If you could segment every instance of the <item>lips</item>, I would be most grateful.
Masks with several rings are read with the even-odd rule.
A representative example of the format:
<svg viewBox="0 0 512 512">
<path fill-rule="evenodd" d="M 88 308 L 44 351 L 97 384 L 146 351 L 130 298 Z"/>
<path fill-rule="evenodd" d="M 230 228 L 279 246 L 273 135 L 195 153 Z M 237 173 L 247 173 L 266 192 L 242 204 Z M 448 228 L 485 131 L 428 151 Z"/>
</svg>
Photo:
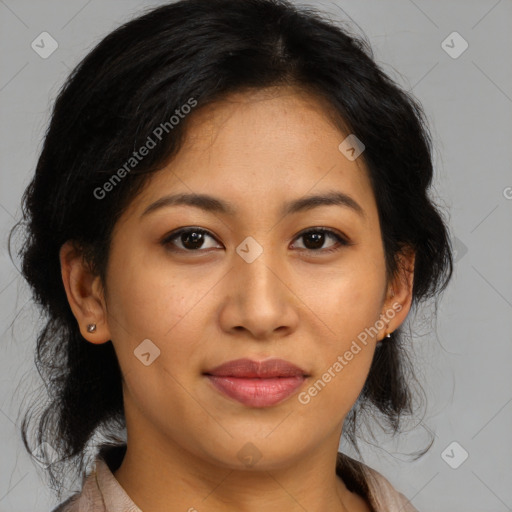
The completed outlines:
<svg viewBox="0 0 512 512">
<path fill-rule="evenodd" d="M 204 373 L 215 389 L 230 398 L 250 407 L 269 407 L 283 401 L 296 391 L 304 382 L 308 376 L 303 369 L 287 361 L 280 359 L 271 359 L 260 362 L 248 359 L 238 359 L 223 364 Z"/>
<path fill-rule="evenodd" d="M 204 373 L 210 375 L 224 377 L 255 378 L 291 377 L 300 376 L 307 376 L 306 371 L 291 363 L 282 359 L 271 359 L 260 362 L 248 359 L 237 359 L 223 364 Z"/>
</svg>

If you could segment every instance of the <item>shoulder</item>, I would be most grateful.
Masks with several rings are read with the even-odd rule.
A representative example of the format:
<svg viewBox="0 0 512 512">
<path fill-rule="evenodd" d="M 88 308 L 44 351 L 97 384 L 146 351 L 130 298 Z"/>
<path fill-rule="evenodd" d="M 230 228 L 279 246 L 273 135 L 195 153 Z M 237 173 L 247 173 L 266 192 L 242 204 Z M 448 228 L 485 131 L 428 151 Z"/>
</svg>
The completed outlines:
<svg viewBox="0 0 512 512">
<path fill-rule="evenodd" d="M 67 499 L 50 512 L 105 512 L 109 510 L 126 510 L 132 512 L 140 512 L 130 499 L 114 477 L 113 471 L 119 467 L 126 450 L 126 445 L 102 445 L 96 455 L 92 471 L 83 480 L 82 490 Z"/>
<path fill-rule="evenodd" d="M 73 512 L 78 510 L 78 500 L 80 495 L 79 494 L 75 494 L 67 499 L 56 507 L 50 512 Z"/>
<path fill-rule="evenodd" d="M 337 472 L 345 481 L 349 490 L 354 491 L 366 498 L 371 505 L 373 512 L 419 512 L 404 495 L 395 489 L 391 483 L 381 474 L 377 471 L 363 463 L 352 458 L 342 453 L 338 453 L 337 466 Z"/>
<path fill-rule="evenodd" d="M 393 487 L 393 486 L 383 475 L 372 468 L 365 466 L 364 470 L 369 489 L 369 497 L 372 504 L 377 512 L 386 511 L 417 512 L 417 510 L 405 496 Z"/>
<path fill-rule="evenodd" d="M 103 498 L 97 485 L 96 470 L 95 470 L 87 476 L 85 480 L 81 491 L 68 498 L 50 512 L 104 512 L 105 510 Z"/>
</svg>

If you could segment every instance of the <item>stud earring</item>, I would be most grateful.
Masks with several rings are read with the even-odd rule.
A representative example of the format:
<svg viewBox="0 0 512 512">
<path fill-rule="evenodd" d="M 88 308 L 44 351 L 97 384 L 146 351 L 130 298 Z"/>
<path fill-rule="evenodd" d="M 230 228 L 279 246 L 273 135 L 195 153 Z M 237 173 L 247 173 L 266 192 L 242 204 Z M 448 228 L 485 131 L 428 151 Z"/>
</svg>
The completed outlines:
<svg viewBox="0 0 512 512">
<path fill-rule="evenodd" d="M 92 333 L 96 331 L 96 324 L 88 324 L 87 327 L 87 331 L 90 333 Z"/>
<path fill-rule="evenodd" d="M 390 338 L 391 337 L 391 333 L 387 332 L 389 333 L 386 333 L 385 338 Z"/>
</svg>

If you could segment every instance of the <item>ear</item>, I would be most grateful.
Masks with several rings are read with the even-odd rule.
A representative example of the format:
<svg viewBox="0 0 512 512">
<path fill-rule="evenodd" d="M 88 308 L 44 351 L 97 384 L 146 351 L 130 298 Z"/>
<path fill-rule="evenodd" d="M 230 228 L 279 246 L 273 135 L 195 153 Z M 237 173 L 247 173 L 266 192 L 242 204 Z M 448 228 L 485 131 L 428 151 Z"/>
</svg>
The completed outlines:
<svg viewBox="0 0 512 512">
<path fill-rule="evenodd" d="M 398 254 L 398 266 L 397 273 L 388 285 L 380 318 L 384 321 L 384 326 L 378 336 L 378 340 L 386 339 L 385 335 L 394 331 L 401 325 L 407 316 L 410 310 L 412 302 L 412 294 L 414 278 L 415 252 L 411 247 L 407 246 Z"/>
<path fill-rule="evenodd" d="M 61 248 L 59 254 L 62 277 L 69 304 L 78 323 L 81 334 L 87 341 L 96 344 L 101 344 L 109 341 L 111 337 L 107 322 L 106 309 L 102 285 L 100 277 L 93 274 L 84 259 L 83 254 L 71 241 L 67 241 Z M 88 324 L 96 324 L 96 330 L 92 333 L 87 330 Z"/>
</svg>

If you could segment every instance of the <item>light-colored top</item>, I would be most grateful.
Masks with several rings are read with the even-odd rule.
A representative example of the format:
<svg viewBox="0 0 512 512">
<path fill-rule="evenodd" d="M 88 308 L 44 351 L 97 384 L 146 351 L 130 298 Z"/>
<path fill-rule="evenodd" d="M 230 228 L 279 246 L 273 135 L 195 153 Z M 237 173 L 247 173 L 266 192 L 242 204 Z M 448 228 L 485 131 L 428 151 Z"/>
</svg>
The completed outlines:
<svg viewBox="0 0 512 512">
<path fill-rule="evenodd" d="M 84 480 L 81 492 L 72 496 L 55 508 L 52 512 L 142 512 L 130 498 L 112 473 L 120 466 L 119 460 L 116 462 L 104 454 L 99 454 L 95 460 L 94 469 L 88 474 Z M 360 495 L 366 498 L 370 504 L 373 512 L 418 512 L 404 495 L 398 492 L 385 477 L 368 466 L 354 460 L 339 452 L 336 471 L 341 476 L 349 478 L 344 480 L 350 490 L 355 487 Z"/>
</svg>

